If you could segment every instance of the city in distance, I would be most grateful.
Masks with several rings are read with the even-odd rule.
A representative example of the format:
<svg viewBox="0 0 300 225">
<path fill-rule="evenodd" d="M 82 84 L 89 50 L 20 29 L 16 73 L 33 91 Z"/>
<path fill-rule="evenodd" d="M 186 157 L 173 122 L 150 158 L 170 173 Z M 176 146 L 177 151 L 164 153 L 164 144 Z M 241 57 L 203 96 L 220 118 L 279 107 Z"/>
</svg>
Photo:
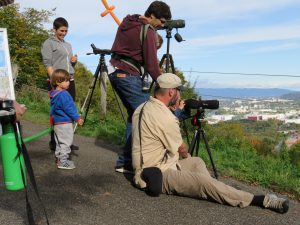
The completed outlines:
<svg viewBox="0 0 300 225">
<path fill-rule="evenodd" d="M 286 89 L 274 89 L 246 88 L 241 89 L 237 88 L 220 88 L 216 89 L 212 88 L 199 88 L 195 90 L 203 100 L 216 99 L 220 101 L 220 106 L 218 110 L 208 111 L 207 118 L 210 123 L 217 123 L 221 121 L 236 120 L 245 119 L 257 121 L 272 119 L 277 119 L 282 121 L 285 123 L 293 123 L 300 124 L 300 92 L 296 92 Z"/>
</svg>

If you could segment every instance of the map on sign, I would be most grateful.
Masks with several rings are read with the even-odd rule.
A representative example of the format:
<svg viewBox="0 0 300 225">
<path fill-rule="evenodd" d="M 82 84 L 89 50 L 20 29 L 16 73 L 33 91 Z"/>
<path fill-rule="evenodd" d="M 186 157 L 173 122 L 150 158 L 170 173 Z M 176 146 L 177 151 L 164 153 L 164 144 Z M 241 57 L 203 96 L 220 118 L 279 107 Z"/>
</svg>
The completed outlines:
<svg viewBox="0 0 300 225">
<path fill-rule="evenodd" d="M 11 66 L 9 50 L 8 45 L 7 31 L 6 28 L 0 28 L 0 98 L 15 100 L 15 96 L 14 89 L 12 73 Z"/>
</svg>

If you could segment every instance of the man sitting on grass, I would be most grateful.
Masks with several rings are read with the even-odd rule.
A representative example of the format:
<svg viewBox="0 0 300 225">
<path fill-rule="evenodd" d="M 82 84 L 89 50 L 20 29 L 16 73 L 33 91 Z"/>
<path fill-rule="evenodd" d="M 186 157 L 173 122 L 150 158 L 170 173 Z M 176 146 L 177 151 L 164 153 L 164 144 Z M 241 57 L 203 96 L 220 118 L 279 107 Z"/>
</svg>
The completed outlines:
<svg viewBox="0 0 300 225">
<path fill-rule="evenodd" d="M 287 199 L 280 198 L 273 194 L 261 195 L 254 195 L 251 193 L 236 189 L 217 180 L 211 177 L 203 160 L 198 157 L 191 157 L 186 146 L 183 142 L 179 127 L 179 123 L 174 114 L 171 112 L 170 107 L 179 104 L 181 92 L 180 91 L 182 84 L 180 78 L 174 74 L 167 73 L 157 77 L 157 84 L 154 91 L 154 96 L 148 101 L 139 106 L 134 113 L 133 118 L 133 147 L 132 151 L 133 167 L 135 171 L 134 181 L 137 187 L 144 189 L 151 195 L 157 196 L 162 192 L 166 194 L 172 194 L 214 201 L 215 202 L 243 208 L 252 205 L 260 206 L 281 213 L 286 213 L 289 208 L 289 203 Z"/>
</svg>

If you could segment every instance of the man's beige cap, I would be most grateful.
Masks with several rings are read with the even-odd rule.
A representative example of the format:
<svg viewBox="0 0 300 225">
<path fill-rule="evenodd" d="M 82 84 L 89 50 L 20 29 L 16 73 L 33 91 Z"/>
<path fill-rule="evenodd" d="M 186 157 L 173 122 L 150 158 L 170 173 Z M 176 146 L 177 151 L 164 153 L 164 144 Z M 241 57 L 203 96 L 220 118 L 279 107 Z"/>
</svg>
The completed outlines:
<svg viewBox="0 0 300 225">
<path fill-rule="evenodd" d="M 160 88 L 176 88 L 181 89 L 182 87 L 182 83 L 180 78 L 176 75 L 172 73 L 165 73 L 158 76 L 157 80 L 157 84 L 158 84 Z"/>
</svg>

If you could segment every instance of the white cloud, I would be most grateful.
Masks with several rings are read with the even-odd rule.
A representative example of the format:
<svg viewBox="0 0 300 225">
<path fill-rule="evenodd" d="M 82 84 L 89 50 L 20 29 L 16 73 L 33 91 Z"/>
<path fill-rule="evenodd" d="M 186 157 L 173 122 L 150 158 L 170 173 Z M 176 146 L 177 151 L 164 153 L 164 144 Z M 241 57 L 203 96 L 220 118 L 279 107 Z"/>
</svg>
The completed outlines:
<svg viewBox="0 0 300 225">
<path fill-rule="evenodd" d="M 234 18 L 252 16 L 253 14 L 264 13 L 271 11 L 273 11 L 287 7 L 298 6 L 300 5 L 300 2 L 297 0 L 237 0 L 197 0 L 181 1 L 172 1 L 171 7 L 174 17 L 185 15 L 187 19 L 188 18 L 192 18 L 198 20 L 204 21 L 213 20 L 221 20 L 230 18 Z"/>
<path fill-rule="evenodd" d="M 180 18 L 188 20 L 190 18 L 194 18 L 190 22 L 191 24 L 200 23 L 204 20 L 207 21 L 211 19 L 216 20 L 224 20 L 224 18 L 234 18 L 247 15 L 252 16 L 254 12 L 256 13 L 280 9 L 289 6 L 300 5 L 300 0 L 242 0 L 191 0 L 187 1 L 177 0 L 173 0 L 167 3 L 170 5 L 172 12 L 174 18 Z M 100 17 L 100 15 L 105 9 L 100 0 L 81 1 L 67 0 L 53 0 L 49 1 L 31 0 L 16 0 L 15 2 L 20 4 L 21 8 L 26 7 L 33 7 L 33 8 L 50 10 L 56 7 L 56 16 L 66 17 L 70 24 L 72 33 L 78 36 L 86 36 L 94 34 L 100 34 L 104 32 L 114 34 L 116 25 L 112 18 L 108 15 L 104 18 Z M 115 9 L 114 11 L 120 20 L 127 14 L 138 13 L 143 14 L 146 9 L 153 0 L 131 0 L 127 1 L 121 0 L 107 0 L 109 5 L 115 5 Z"/>
<path fill-rule="evenodd" d="M 269 46 L 265 47 L 257 48 L 251 51 L 251 53 L 259 53 L 270 52 L 286 50 L 293 49 L 299 49 L 300 47 L 300 43 L 292 42 L 288 42 L 290 43 L 284 43 L 282 44 Z"/>
<path fill-rule="evenodd" d="M 197 57 L 200 61 L 203 58 L 211 58 L 230 51 L 235 51 L 230 47 L 239 47 L 240 52 L 259 53 L 277 51 L 277 52 L 300 48 L 300 24 L 281 24 L 283 25 L 264 26 L 240 28 L 240 30 L 236 29 L 234 31 L 229 28 L 226 32 L 216 35 L 197 38 L 191 38 L 181 43 L 177 43 L 172 40 L 170 51 L 175 55 L 177 60 L 188 58 L 193 58 Z M 249 50 L 246 44 L 254 44 L 252 43 L 259 44 L 263 47 L 253 49 L 253 47 Z M 274 45 L 274 42 L 278 42 L 281 44 Z M 244 47 L 240 46 L 244 44 Z"/>
<path fill-rule="evenodd" d="M 300 25 L 286 25 L 263 27 L 249 28 L 249 27 L 239 31 L 235 31 L 234 33 L 217 35 L 204 38 L 196 38 L 188 41 L 194 48 L 195 46 L 200 47 L 215 46 L 230 45 L 244 43 L 258 42 L 267 41 L 272 41 L 289 39 L 300 38 Z"/>
</svg>

